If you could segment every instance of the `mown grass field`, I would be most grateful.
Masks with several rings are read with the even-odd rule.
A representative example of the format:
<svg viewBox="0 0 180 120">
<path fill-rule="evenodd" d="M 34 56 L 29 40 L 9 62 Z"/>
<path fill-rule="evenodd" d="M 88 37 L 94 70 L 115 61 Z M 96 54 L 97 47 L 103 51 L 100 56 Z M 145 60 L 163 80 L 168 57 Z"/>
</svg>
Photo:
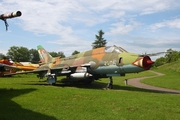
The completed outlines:
<svg viewBox="0 0 180 120">
<path fill-rule="evenodd" d="M 0 78 L 0 119 L 5 120 L 17 120 L 21 119 L 28 120 L 40 119 L 45 120 L 93 120 L 110 120 L 108 119 L 117 120 L 180 120 L 180 96 L 176 94 L 171 94 L 159 93 L 154 91 L 150 91 L 129 86 L 125 86 L 123 82 L 125 78 L 130 78 L 142 76 L 150 76 L 155 74 L 148 71 L 137 74 L 130 74 L 125 77 L 114 77 L 114 90 L 105 90 L 103 89 L 107 84 L 109 80 L 107 79 L 101 79 L 101 81 L 97 81 L 89 85 L 78 84 L 74 85 L 70 84 L 63 84 L 58 82 L 56 86 L 50 86 L 44 81 L 40 83 L 34 74 L 15 76 L 8 78 Z"/>
<path fill-rule="evenodd" d="M 152 70 L 162 73 L 166 75 L 154 78 L 151 78 L 143 80 L 142 81 L 143 83 L 150 84 L 150 85 L 162 87 L 167 88 L 178 90 L 180 90 L 180 60 L 172 63 L 170 63 L 166 64 L 157 68 L 155 68 Z"/>
</svg>

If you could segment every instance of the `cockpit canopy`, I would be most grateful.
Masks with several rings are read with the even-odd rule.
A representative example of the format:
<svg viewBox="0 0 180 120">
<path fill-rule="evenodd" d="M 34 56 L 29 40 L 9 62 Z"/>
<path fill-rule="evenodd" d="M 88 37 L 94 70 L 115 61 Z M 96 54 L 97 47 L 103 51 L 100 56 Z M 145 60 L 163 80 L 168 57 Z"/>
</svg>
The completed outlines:
<svg viewBox="0 0 180 120">
<path fill-rule="evenodd" d="M 124 49 L 120 47 L 118 47 L 114 45 L 115 46 L 109 46 L 105 47 L 105 52 L 110 53 L 121 53 L 126 52 L 126 53 L 128 52 Z"/>
</svg>

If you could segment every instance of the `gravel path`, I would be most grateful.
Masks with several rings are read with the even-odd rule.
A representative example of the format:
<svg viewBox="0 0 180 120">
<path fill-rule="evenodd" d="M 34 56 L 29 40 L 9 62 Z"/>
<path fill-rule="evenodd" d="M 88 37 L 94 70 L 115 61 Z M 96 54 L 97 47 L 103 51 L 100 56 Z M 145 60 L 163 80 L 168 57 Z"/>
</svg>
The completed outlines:
<svg viewBox="0 0 180 120">
<path fill-rule="evenodd" d="M 128 80 L 128 85 L 134 86 L 134 87 L 146 89 L 151 90 L 162 92 L 167 93 L 180 94 L 180 91 L 176 90 L 169 89 L 157 87 L 148 85 L 140 82 L 140 81 L 144 79 L 156 77 L 161 76 L 165 75 L 164 74 L 152 71 L 150 71 L 156 74 L 155 76 L 145 77 L 137 78 L 133 78 Z"/>
</svg>

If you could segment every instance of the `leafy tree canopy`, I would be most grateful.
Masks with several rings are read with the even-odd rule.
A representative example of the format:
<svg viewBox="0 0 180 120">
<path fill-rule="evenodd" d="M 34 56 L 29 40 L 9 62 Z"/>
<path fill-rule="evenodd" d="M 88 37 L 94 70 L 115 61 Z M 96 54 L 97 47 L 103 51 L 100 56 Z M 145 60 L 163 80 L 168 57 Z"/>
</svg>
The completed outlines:
<svg viewBox="0 0 180 120">
<path fill-rule="evenodd" d="M 53 57 L 59 57 L 59 55 L 62 59 L 63 58 L 65 57 L 64 53 L 60 51 L 61 52 L 56 52 L 52 51 L 54 52 L 49 52 L 49 54 Z"/>
<path fill-rule="evenodd" d="M 22 47 L 15 46 L 14 46 L 10 47 L 10 48 L 7 53 L 8 58 L 11 58 L 13 61 L 18 62 L 30 62 L 35 63 L 39 62 L 39 55 L 37 50 L 35 49 L 31 49 L 29 50 L 28 48 L 24 47 L 20 46 Z"/>
<path fill-rule="evenodd" d="M 2 59 L 6 56 L 4 54 L 0 53 L 0 59 Z"/>
<path fill-rule="evenodd" d="M 29 50 L 25 47 L 21 47 L 14 46 L 10 47 L 10 49 L 8 51 L 7 56 L 9 56 L 13 61 L 20 62 L 26 62 L 30 60 L 30 54 Z"/>
<path fill-rule="evenodd" d="M 30 60 L 32 63 L 36 63 L 40 61 L 39 55 L 37 50 L 35 49 L 31 49 L 29 50 L 30 56 Z"/>
<path fill-rule="evenodd" d="M 167 52 L 164 57 L 161 57 L 157 59 L 156 60 L 154 64 L 154 66 L 158 67 L 159 66 L 163 65 L 164 64 L 174 62 L 180 59 L 180 51 L 176 51 L 171 49 L 168 49 Z"/>
<path fill-rule="evenodd" d="M 71 54 L 74 55 L 80 53 L 80 52 L 76 50 Z"/>
</svg>

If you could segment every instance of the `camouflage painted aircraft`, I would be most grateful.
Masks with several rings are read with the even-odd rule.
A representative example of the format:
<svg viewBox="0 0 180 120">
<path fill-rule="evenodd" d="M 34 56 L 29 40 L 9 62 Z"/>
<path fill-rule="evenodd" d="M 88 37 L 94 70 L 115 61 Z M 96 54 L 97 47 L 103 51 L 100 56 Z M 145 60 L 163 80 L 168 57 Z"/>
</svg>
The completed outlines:
<svg viewBox="0 0 180 120">
<path fill-rule="evenodd" d="M 14 72 L 14 74 L 18 71 L 16 70 L 21 70 L 19 68 L 9 65 L 0 63 L 0 77 L 4 76 L 6 74 L 13 74 Z"/>
<path fill-rule="evenodd" d="M 105 78 L 109 77 L 110 78 L 110 82 L 108 83 L 107 88 L 113 88 L 113 82 L 112 77 L 115 76 L 125 76 L 126 73 L 136 73 L 141 72 L 147 70 L 149 70 L 154 62 L 152 61 L 151 60 L 149 56 L 145 56 L 137 54 L 127 52 L 127 51 L 120 47 L 114 46 L 103 47 L 91 50 L 74 55 L 64 58 L 57 57 L 53 58 L 43 47 L 39 45 L 38 48 L 39 56 L 40 54 L 40 59 L 42 62 L 40 67 L 33 71 L 30 72 L 33 73 L 38 73 L 40 78 L 47 77 L 47 80 L 49 84 L 55 84 L 57 79 L 57 76 L 66 76 L 65 80 L 69 80 L 74 81 L 81 80 L 90 83 L 95 80 L 97 80 L 101 78 Z"/>
<path fill-rule="evenodd" d="M 19 68 L 17 68 L 11 65 L 13 65 L 12 61 L 11 63 L 10 60 L 8 58 L 4 57 L 4 58 L 0 60 L 0 77 L 3 76 L 5 75 L 3 74 L 16 73 L 17 70 L 19 70 Z"/>
<path fill-rule="evenodd" d="M 31 63 L 27 64 L 23 65 L 23 64 L 17 62 L 13 62 L 8 59 L 9 58 L 4 57 L 4 58 L 0 60 L 0 77 L 3 76 L 7 76 L 9 74 L 16 73 L 18 71 L 31 71 L 37 69 L 37 67 L 40 65 L 36 64 L 29 64 Z"/>
<path fill-rule="evenodd" d="M 5 60 L 6 61 L 0 61 L 0 76 L 4 76 L 4 74 L 9 73 L 7 74 L 11 73 L 15 73 L 17 69 L 18 70 L 20 69 L 12 66 L 11 67 L 12 64 Z M 7 19 L 8 19 L 21 16 L 23 14 L 19 11 L 15 12 L 14 12 L 7 14 L 1 14 L 0 16 L 0 20 L 3 20 L 5 24 L 6 28 L 6 30 L 8 30 L 8 26 L 9 26 L 6 20 Z"/>
<path fill-rule="evenodd" d="M 39 66 L 39 64 L 33 64 L 29 62 L 26 62 L 28 63 L 24 62 L 19 63 L 21 62 L 14 62 L 13 66 L 18 68 L 22 70 L 23 71 L 31 71 L 37 69 Z M 23 63 L 27 63 L 25 64 Z"/>
<path fill-rule="evenodd" d="M 6 32 L 8 30 L 8 26 L 9 26 L 6 20 L 7 19 L 8 19 L 21 16 L 22 15 L 21 11 L 16 11 L 18 12 L 14 12 L 7 14 L 2 14 L 0 15 L 0 19 L 4 21 L 6 28 Z"/>
</svg>

